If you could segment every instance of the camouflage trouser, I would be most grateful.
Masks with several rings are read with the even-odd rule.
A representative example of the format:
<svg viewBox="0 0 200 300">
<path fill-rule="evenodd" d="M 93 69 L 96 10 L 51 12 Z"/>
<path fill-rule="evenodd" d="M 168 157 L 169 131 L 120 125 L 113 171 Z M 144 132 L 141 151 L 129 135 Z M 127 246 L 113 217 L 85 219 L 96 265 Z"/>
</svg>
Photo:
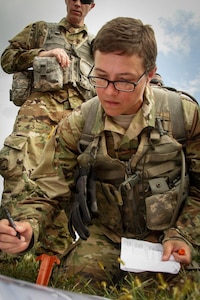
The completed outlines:
<svg viewBox="0 0 200 300">
<path fill-rule="evenodd" d="M 70 112 L 67 106 L 68 101 L 62 99 L 58 101 L 52 97 L 52 94 L 48 93 L 33 93 L 20 109 L 16 119 L 12 133 L 5 139 L 4 146 L 0 152 L 0 173 L 4 178 L 4 188 L 2 198 L 2 203 L 7 204 L 10 200 L 14 198 L 19 200 L 23 197 L 22 193 L 29 190 L 29 184 L 31 184 L 29 179 L 31 174 L 39 162 L 46 142 L 49 136 L 54 128 L 62 118 Z"/>
<path fill-rule="evenodd" d="M 125 277 L 130 276 L 129 273 L 120 269 L 120 251 L 121 243 L 115 243 L 105 236 L 99 227 L 93 225 L 89 227 L 90 232 L 90 236 L 87 241 L 79 240 L 61 260 L 61 264 L 55 267 L 52 275 L 54 280 L 60 278 L 67 279 L 73 286 L 84 287 L 88 283 L 90 287 L 97 288 L 101 287 L 103 282 L 105 282 L 107 286 L 114 286 L 118 283 L 123 281 Z M 142 272 L 140 273 L 131 273 L 131 277 L 140 279 L 141 281 L 152 280 L 157 277 L 157 272 Z M 145 239 L 152 242 L 158 242 L 157 234 L 150 235 Z M 170 280 L 177 276 L 171 274 L 163 273 L 163 275 L 166 280 Z"/>
<path fill-rule="evenodd" d="M 114 243 L 110 240 L 101 232 L 99 228 L 94 225 L 90 227 L 90 236 L 87 241 L 79 240 L 70 253 L 69 253 L 61 259 L 61 265 L 55 269 L 54 275 L 55 277 L 60 276 L 66 279 L 74 280 L 74 284 L 83 285 L 90 281 L 90 284 L 96 285 L 100 285 L 102 281 L 109 282 L 110 285 L 114 282 L 118 282 L 122 276 L 124 272 L 120 270 L 119 260 L 118 259 L 120 255 L 120 244 Z"/>
<path fill-rule="evenodd" d="M 99 286 L 103 280 L 109 284 L 114 285 L 118 282 L 123 279 L 127 272 L 120 269 L 120 251 L 121 246 L 119 237 L 119 242 L 114 242 L 105 235 L 101 229 L 97 225 L 93 225 L 89 227 L 90 237 L 85 241 L 79 239 L 78 242 L 71 247 L 70 251 L 67 252 L 67 255 L 62 258 L 60 267 L 58 267 L 63 274 L 65 278 L 73 278 L 74 284 L 83 285 L 89 281 L 90 281 L 90 285 Z M 144 272 L 141 277 L 143 279 L 149 278 L 149 276 L 152 277 L 152 273 Z M 150 236 L 148 241 L 158 242 L 157 236 Z"/>
</svg>

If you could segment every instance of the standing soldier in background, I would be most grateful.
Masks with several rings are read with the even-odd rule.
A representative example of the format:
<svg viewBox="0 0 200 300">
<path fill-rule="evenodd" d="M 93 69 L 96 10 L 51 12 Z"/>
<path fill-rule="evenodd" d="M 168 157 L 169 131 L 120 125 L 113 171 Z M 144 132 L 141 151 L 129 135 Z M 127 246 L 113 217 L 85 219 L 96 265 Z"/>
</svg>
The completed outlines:
<svg viewBox="0 0 200 300">
<path fill-rule="evenodd" d="M 57 24 L 41 21 L 30 24 L 12 39 L 10 40 L 10 44 L 3 53 L 1 59 L 1 64 L 4 71 L 8 73 L 14 73 L 13 80 L 13 88 L 11 92 L 11 100 L 17 105 L 21 107 L 16 118 L 12 134 L 5 139 L 4 146 L 0 153 L 0 173 L 4 178 L 4 189 L 2 199 L 2 203 L 5 205 L 13 199 L 17 200 L 22 196 L 22 192 L 28 189 L 30 175 L 38 164 L 45 144 L 53 129 L 64 116 L 82 103 L 95 95 L 95 90 L 90 84 L 87 77 L 93 63 L 93 58 L 91 50 L 92 37 L 89 33 L 84 21 L 88 13 L 95 5 L 94 0 L 65 0 L 68 15 Z"/>
</svg>

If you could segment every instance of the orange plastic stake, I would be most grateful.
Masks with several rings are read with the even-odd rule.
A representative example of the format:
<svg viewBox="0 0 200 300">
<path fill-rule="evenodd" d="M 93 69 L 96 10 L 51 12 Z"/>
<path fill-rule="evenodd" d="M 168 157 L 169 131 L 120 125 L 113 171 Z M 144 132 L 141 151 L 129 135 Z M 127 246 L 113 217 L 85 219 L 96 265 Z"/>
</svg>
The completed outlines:
<svg viewBox="0 0 200 300">
<path fill-rule="evenodd" d="M 47 286 L 49 282 L 50 277 L 52 272 L 53 267 L 55 263 L 58 264 L 60 264 L 60 260 L 56 257 L 58 256 L 52 256 L 45 254 L 39 255 L 41 256 L 36 257 L 36 261 L 41 261 L 40 267 L 36 283 L 40 285 L 42 285 Z"/>
</svg>

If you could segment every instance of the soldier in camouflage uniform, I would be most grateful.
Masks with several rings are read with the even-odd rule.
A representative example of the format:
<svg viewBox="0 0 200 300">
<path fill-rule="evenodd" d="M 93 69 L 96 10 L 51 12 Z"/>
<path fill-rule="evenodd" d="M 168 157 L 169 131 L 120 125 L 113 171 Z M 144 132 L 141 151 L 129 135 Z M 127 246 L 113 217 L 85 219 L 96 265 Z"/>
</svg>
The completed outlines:
<svg viewBox="0 0 200 300">
<path fill-rule="evenodd" d="M 194 246 L 200 246 L 200 113 L 198 105 L 182 93 L 178 99 L 184 113 L 176 116 L 179 122 L 184 121 L 185 140 L 183 144 L 175 138 L 171 111 L 167 100 L 168 90 L 158 87 L 152 88 L 149 83 L 156 70 L 157 45 L 152 27 L 132 18 L 119 17 L 108 22 L 99 31 L 93 44 L 95 64 L 89 76 L 91 82 L 96 88 L 97 96 L 84 103 L 61 121 L 46 145 L 41 163 L 31 175 L 35 186 L 23 200 L 10 208 L 18 230 L 22 239 L 17 239 L 15 230 L 11 227 L 6 219 L 0 220 L 0 249 L 8 254 L 27 252 L 39 240 L 44 251 L 58 254 L 65 262 L 65 278 L 77 275 L 96 281 L 117 278 L 121 273 L 117 259 L 120 254 L 120 246 L 121 236 L 163 243 L 163 260 L 168 260 L 172 254 L 176 261 L 186 265 L 191 262 Z M 184 249 L 185 255 L 178 255 L 179 249 Z M 46 233 L 46 228 L 51 228 L 51 232 Z M 77 232 L 80 238 L 76 240 Z"/>
<path fill-rule="evenodd" d="M 29 25 L 12 39 L 9 46 L 4 51 L 1 58 L 1 64 L 4 71 L 8 73 L 13 73 L 17 87 L 12 92 L 11 98 L 17 106 L 22 105 L 18 113 L 14 126 L 12 134 L 7 137 L 4 143 L 4 147 L 0 152 L 0 173 L 4 178 L 4 187 L 2 203 L 6 204 L 13 199 L 20 199 L 24 190 L 28 189 L 29 177 L 39 162 L 44 146 L 50 135 L 53 129 L 63 117 L 84 102 L 95 95 L 95 90 L 89 82 L 87 76 L 93 64 L 93 58 L 91 50 L 91 45 L 93 37 L 88 31 L 87 27 L 84 23 L 84 19 L 88 13 L 95 5 L 94 0 L 86 0 L 80 1 L 66 0 L 67 16 L 57 24 L 40 21 Z M 49 76 L 46 81 L 41 81 L 49 75 L 53 66 L 61 72 L 55 75 L 57 81 L 59 74 L 62 78 L 62 85 L 58 86 L 58 82 L 52 79 L 52 84 L 48 82 Z M 24 103 L 22 98 L 30 87 L 31 91 Z M 35 65 L 33 82 L 31 82 L 33 71 L 30 69 Z M 28 79 L 27 89 L 23 87 Z M 39 83 L 34 81 L 39 77 Z"/>
</svg>

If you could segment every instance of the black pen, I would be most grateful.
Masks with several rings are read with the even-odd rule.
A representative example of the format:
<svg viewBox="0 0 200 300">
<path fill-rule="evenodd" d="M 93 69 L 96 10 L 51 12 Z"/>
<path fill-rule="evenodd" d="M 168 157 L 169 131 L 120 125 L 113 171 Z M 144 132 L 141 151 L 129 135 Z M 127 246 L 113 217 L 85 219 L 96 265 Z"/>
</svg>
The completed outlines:
<svg viewBox="0 0 200 300">
<path fill-rule="evenodd" d="M 4 208 L 5 213 L 10 225 L 14 230 L 15 228 L 16 234 L 16 236 L 19 238 L 17 239 L 21 239 L 21 237 L 20 233 L 16 230 L 16 226 L 13 219 L 12 218 L 7 208 Z"/>
</svg>

